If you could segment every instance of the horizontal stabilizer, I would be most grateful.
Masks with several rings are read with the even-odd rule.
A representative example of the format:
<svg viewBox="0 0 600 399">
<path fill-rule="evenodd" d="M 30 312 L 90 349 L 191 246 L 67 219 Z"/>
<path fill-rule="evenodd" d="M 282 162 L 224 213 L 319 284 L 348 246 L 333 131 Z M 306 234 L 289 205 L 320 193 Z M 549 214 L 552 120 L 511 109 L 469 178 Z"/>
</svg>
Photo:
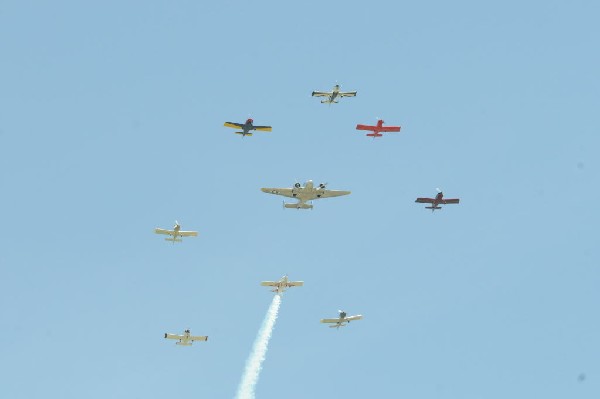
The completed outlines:
<svg viewBox="0 0 600 399">
<path fill-rule="evenodd" d="M 287 208 L 306 209 L 312 209 L 313 207 L 314 206 L 309 204 L 303 203 L 284 203 L 284 207 Z"/>
<path fill-rule="evenodd" d="M 439 206 L 435 206 L 437 207 L 432 206 L 430 207 L 424 207 L 427 209 L 443 209 Z"/>
<path fill-rule="evenodd" d="M 248 135 L 246 136 L 250 136 L 254 135 L 252 133 L 236 132 L 235 133 L 243 136 Z"/>
<path fill-rule="evenodd" d="M 340 324 L 338 325 L 332 325 L 328 327 L 330 328 L 337 328 L 346 326 L 346 324 Z"/>
<path fill-rule="evenodd" d="M 177 342 L 176 341 L 176 345 L 187 346 L 192 346 L 192 344 L 191 343 Z"/>
<path fill-rule="evenodd" d="M 182 239 L 178 238 L 165 238 L 166 241 L 175 242 L 182 242 Z"/>
</svg>

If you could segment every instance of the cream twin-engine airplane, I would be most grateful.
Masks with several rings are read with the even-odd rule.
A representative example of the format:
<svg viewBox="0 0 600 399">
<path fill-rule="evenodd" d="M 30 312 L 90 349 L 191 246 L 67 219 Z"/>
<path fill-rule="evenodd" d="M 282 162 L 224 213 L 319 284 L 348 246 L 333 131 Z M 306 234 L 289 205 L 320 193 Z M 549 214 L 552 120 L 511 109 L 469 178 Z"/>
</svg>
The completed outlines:
<svg viewBox="0 0 600 399">
<path fill-rule="evenodd" d="M 164 337 L 167 339 L 173 339 L 178 340 L 175 345 L 191 346 L 194 341 L 207 341 L 208 336 L 192 336 L 189 329 L 185 330 L 183 335 L 165 333 Z"/>
<path fill-rule="evenodd" d="M 271 194 L 279 195 L 291 198 L 295 198 L 300 201 L 296 203 L 288 203 L 284 202 L 284 208 L 308 209 L 312 209 L 314 205 L 305 202 L 323 198 L 327 198 L 341 196 L 350 194 L 351 191 L 330 190 L 326 189 L 326 183 L 322 183 L 315 187 L 312 180 L 308 180 L 303 187 L 300 183 L 296 183 L 292 188 L 260 188 L 263 192 Z"/>
<path fill-rule="evenodd" d="M 197 236 L 199 234 L 195 231 L 181 231 L 181 227 L 176 220 L 174 225 L 173 230 L 170 230 L 158 228 L 154 229 L 156 234 L 162 234 L 172 236 L 164 239 L 167 241 L 170 241 L 174 243 L 177 242 L 182 242 L 182 239 L 177 237 Z"/>
<path fill-rule="evenodd" d="M 265 281 L 261 282 L 261 286 L 265 286 L 274 287 L 273 292 L 280 294 L 284 292 L 287 288 L 297 286 L 303 286 L 303 281 L 289 281 L 287 274 L 278 281 Z"/>
<path fill-rule="evenodd" d="M 327 99 L 321 101 L 321 103 L 326 103 L 328 104 L 337 103 L 340 101 L 334 101 L 337 97 L 341 98 L 342 97 L 355 97 L 357 93 L 356 91 L 348 92 L 344 92 L 340 91 L 340 85 L 336 84 L 331 91 L 327 92 L 321 91 L 313 91 L 312 94 L 313 97 L 327 97 Z"/>
<path fill-rule="evenodd" d="M 336 323 L 333 325 L 328 326 L 331 328 L 337 328 L 345 326 L 348 323 L 355 320 L 359 320 L 363 318 L 363 316 L 361 315 L 347 316 L 346 312 L 341 310 L 339 310 L 339 318 L 335 319 L 336 318 L 328 319 L 320 319 L 321 323 Z"/>
</svg>

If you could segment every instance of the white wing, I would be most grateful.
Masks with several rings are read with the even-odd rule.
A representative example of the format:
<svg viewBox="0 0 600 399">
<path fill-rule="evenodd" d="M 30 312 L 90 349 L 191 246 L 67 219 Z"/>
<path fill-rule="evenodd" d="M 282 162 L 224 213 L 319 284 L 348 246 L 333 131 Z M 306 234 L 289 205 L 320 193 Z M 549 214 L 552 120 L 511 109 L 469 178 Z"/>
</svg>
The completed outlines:
<svg viewBox="0 0 600 399">
<path fill-rule="evenodd" d="M 342 320 L 338 318 L 336 319 L 321 319 L 320 322 L 323 323 L 337 323 L 342 321 Z"/>
<path fill-rule="evenodd" d="M 351 194 L 351 191 L 331 190 L 323 190 L 321 194 L 320 193 L 320 198 L 327 198 L 340 196 L 347 195 Z"/>
<path fill-rule="evenodd" d="M 183 237 L 193 236 L 197 236 L 199 234 L 195 231 L 179 231 L 179 233 L 178 234 Z"/>
<path fill-rule="evenodd" d="M 340 92 L 337 94 L 341 97 L 355 97 L 357 93 L 356 91 L 352 92 Z"/>
<path fill-rule="evenodd" d="M 173 236 L 174 232 L 173 230 L 167 230 L 165 229 L 157 228 L 153 231 L 157 234 L 160 234 L 169 235 Z"/>
<path fill-rule="evenodd" d="M 290 281 L 292 282 L 288 282 L 287 285 L 288 287 L 299 286 L 303 286 L 304 281 Z"/>
<path fill-rule="evenodd" d="M 291 198 L 295 198 L 293 194 L 293 189 L 289 188 L 261 188 L 261 191 L 265 192 L 270 194 L 279 195 Z"/>
<path fill-rule="evenodd" d="M 332 92 L 312 91 L 312 96 L 321 97 L 327 97 L 332 95 Z"/>
<path fill-rule="evenodd" d="M 165 338 L 169 339 L 173 339 L 180 340 L 184 338 L 185 337 L 181 335 L 165 333 Z"/>
<path fill-rule="evenodd" d="M 263 281 L 262 283 L 261 281 L 261 286 L 277 286 L 278 284 L 278 282 L 270 281 Z"/>
<path fill-rule="evenodd" d="M 350 316 L 345 318 L 344 320 L 346 321 L 350 321 L 359 320 L 363 318 L 363 316 L 361 315 L 357 315 L 353 316 Z"/>
<path fill-rule="evenodd" d="M 208 337 L 209 336 L 191 336 L 190 335 L 189 340 L 194 341 L 207 341 Z"/>
</svg>

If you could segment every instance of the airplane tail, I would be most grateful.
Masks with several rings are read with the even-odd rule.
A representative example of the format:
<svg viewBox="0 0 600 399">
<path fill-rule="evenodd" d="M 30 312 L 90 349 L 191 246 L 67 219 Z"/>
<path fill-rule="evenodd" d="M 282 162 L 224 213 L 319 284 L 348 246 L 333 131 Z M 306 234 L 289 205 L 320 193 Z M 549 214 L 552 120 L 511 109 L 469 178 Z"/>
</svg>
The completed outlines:
<svg viewBox="0 0 600 399">
<path fill-rule="evenodd" d="M 180 342 L 176 342 L 176 345 L 187 346 L 192 346 L 192 343 L 186 343 Z"/>
<path fill-rule="evenodd" d="M 250 136 L 254 135 L 252 133 L 236 132 L 234 133 L 237 134 L 244 136 Z"/>
<path fill-rule="evenodd" d="M 331 328 L 337 328 L 347 326 L 344 324 L 336 324 L 338 325 L 334 325 L 328 326 Z"/>
<path fill-rule="evenodd" d="M 287 203 L 283 202 L 285 203 L 283 204 L 285 208 L 307 209 L 312 209 L 313 207 L 314 206 L 309 204 L 303 203 Z"/>
<path fill-rule="evenodd" d="M 429 207 L 424 207 L 427 209 L 431 209 L 433 213 L 436 209 L 443 209 L 439 206 L 431 206 Z"/>
<path fill-rule="evenodd" d="M 169 241 L 174 243 L 177 242 L 182 242 L 182 239 L 178 238 L 165 238 L 166 241 Z"/>
<path fill-rule="evenodd" d="M 382 137 L 383 135 L 379 133 L 369 133 L 367 134 L 366 135 L 366 136 L 373 137 L 373 138 L 378 137 Z"/>
</svg>

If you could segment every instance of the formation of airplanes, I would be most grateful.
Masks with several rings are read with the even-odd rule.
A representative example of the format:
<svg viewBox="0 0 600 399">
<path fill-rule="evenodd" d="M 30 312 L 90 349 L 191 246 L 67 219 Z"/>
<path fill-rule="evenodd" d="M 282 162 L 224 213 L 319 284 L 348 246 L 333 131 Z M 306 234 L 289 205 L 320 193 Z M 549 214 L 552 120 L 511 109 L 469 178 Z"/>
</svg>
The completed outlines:
<svg viewBox="0 0 600 399">
<path fill-rule="evenodd" d="M 315 185 L 312 180 L 308 180 L 303 185 L 297 182 L 292 187 L 276 188 L 261 188 L 261 192 L 296 199 L 296 202 L 289 203 L 283 202 L 284 208 L 307 209 L 313 209 L 312 201 L 323 198 L 329 198 L 349 195 L 352 191 L 326 189 L 327 183 Z M 337 104 L 342 97 L 353 97 L 357 96 L 357 91 L 341 91 L 341 86 L 337 84 L 329 91 L 313 91 L 311 96 L 324 98 L 320 103 Z M 273 127 L 264 125 L 254 125 L 253 118 L 248 118 L 244 123 L 228 122 L 223 123 L 225 127 L 237 129 L 235 133 L 244 137 L 253 135 L 252 131 L 262 131 L 271 132 Z M 356 124 L 356 130 L 369 131 L 366 136 L 375 138 L 382 137 L 382 133 L 393 132 L 400 132 L 401 126 L 385 126 L 383 119 L 379 119 L 375 125 Z M 285 275 L 276 281 L 262 281 L 260 285 L 272 288 L 271 291 L 280 296 L 288 289 L 292 287 L 299 287 L 304 285 L 304 281 L 292 281 Z M 180 224 L 176 221 L 172 230 L 157 228 L 153 231 L 157 234 L 169 235 L 165 241 L 182 242 L 183 237 L 198 236 L 198 231 L 182 231 Z M 445 199 L 441 190 L 437 189 L 438 193 L 434 198 L 420 197 L 414 202 L 430 204 L 425 208 L 433 211 L 441 209 L 440 205 L 453 204 L 459 204 L 459 198 Z M 321 323 L 330 324 L 329 327 L 338 329 L 347 325 L 352 321 L 364 319 L 362 315 L 356 315 L 348 316 L 345 311 L 339 310 L 338 318 L 325 318 L 320 320 Z M 189 346 L 196 341 L 207 341 L 208 336 L 193 336 L 188 328 L 181 335 L 168 333 L 164 334 L 165 339 L 177 340 L 176 345 Z"/>
<path fill-rule="evenodd" d="M 282 295 L 289 287 L 300 287 L 304 285 L 304 281 L 293 281 L 289 280 L 288 276 L 286 275 L 276 281 L 262 281 L 259 285 L 273 288 L 271 291 L 278 295 Z M 192 336 L 190 329 L 186 329 L 181 335 L 177 334 L 165 333 L 163 338 L 177 340 L 176 345 L 187 346 L 192 346 L 192 343 L 196 341 L 208 341 L 208 336 Z M 352 321 L 363 319 L 362 315 L 347 316 L 346 311 L 339 310 L 339 314 L 338 318 L 328 318 L 319 320 L 321 323 L 332 324 L 328 327 L 335 328 L 343 327 Z"/>
</svg>

